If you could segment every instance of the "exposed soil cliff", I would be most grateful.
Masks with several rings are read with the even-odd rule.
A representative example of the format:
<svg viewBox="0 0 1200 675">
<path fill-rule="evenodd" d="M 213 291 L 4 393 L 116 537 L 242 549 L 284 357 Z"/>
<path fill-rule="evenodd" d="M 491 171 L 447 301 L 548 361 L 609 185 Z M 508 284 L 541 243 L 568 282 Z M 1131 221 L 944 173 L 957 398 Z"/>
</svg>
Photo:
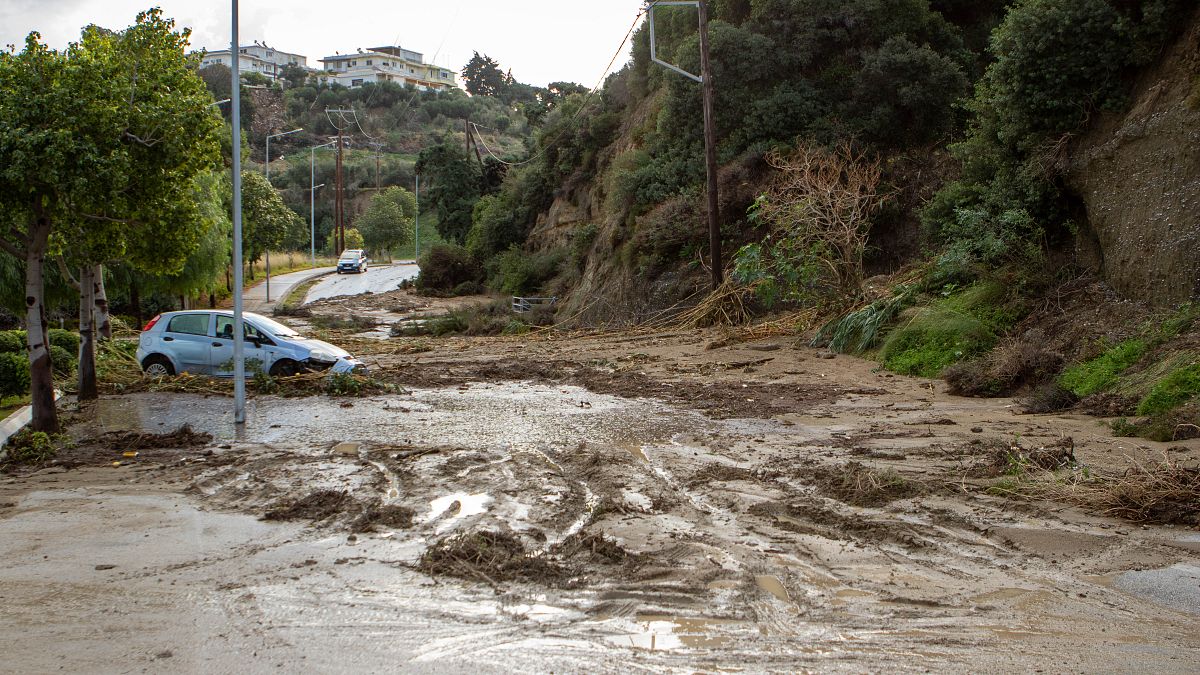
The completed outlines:
<svg viewBox="0 0 1200 675">
<path fill-rule="evenodd" d="M 1165 50 L 1159 62 L 1138 78 L 1127 113 L 1104 117 L 1074 143 L 1069 161 L 1068 182 L 1081 198 L 1087 214 L 1081 233 L 1081 258 L 1100 272 L 1121 295 L 1166 307 L 1200 297 L 1200 12 L 1174 44 Z"/>
</svg>

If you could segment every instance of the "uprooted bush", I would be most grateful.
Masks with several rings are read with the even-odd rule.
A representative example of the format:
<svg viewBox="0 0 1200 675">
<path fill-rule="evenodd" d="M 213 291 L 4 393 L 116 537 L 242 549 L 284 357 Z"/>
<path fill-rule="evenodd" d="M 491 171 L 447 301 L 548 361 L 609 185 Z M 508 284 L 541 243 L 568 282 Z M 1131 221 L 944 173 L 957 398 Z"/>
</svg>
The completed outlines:
<svg viewBox="0 0 1200 675">
<path fill-rule="evenodd" d="M 392 330 L 392 337 L 426 335 L 437 337 L 455 334 L 475 336 L 516 335 L 525 333 L 533 328 L 553 325 L 555 316 L 553 308 L 547 305 L 537 305 L 529 312 L 515 313 L 509 300 L 496 300 L 492 302 L 468 307 L 422 321 L 396 325 Z"/>
<path fill-rule="evenodd" d="M 1200 469 L 1181 465 L 1171 460 L 1152 465 L 1139 465 L 1120 472 L 1102 473 L 1080 470 L 1035 473 L 1016 483 L 1011 492 L 1030 497 L 1052 499 L 1072 504 L 1102 515 L 1124 518 L 1132 521 L 1193 526 L 1200 525 Z"/>
<path fill-rule="evenodd" d="M 816 479 L 816 485 L 819 491 L 835 499 L 851 505 L 868 507 L 883 506 L 896 500 L 920 495 L 926 492 L 925 486 L 903 476 L 891 469 L 874 469 L 854 460 L 841 466 L 828 466 L 812 468 L 810 476 Z"/>
<path fill-rule="evenodd" d="M 482 266 L 465 247 L 450 244 L 436 244 L 418 260 L 420 272 L 415 283 L 417 290 L 423 293 L 448 295 L 465 288 L 473 288 L 484 281 L 484 271 Z"/>
<path fill-rule="evenodd" d="M 501 582 L 519 580 L 561 586 L 571 577 L 570 571 L 546 555 L 528 551 L 517 535 L 508 532 L 490 531 L 474 531 L 445 538 L 428 547 L 415 564 L 418 570 L 432 576 L 445 575 L 485 582 L 494 586 Z"/>
<path fill-rule="evenodd" d="M 263 520 L 278 520 L 289 521 L 296 520 L 319 521 L 349 511 L 356 511 L 358 504 L 347 492 L 331 490 L 318 490 L 298 499 L 279 501 L 263 514 Z"/>
<path fill-rule="evenodd" d="M 26 428 L 11 436 L 0 451 L 0 464 L 40 464 L 54 458 L 59 451 L 73 446 L 71 439 L 63 434 L 51 434 L 36 431 Z"/>
<path fill-rule="evenodd" d="M 1042 383 L 1055 376 L 1062 367 L 1063 355 L 1045 350 L 1041 345 L 1045 343 L 1044 336 L 1035 331 L 1018 339 L 1003 343 L 980 358 L 953 364 L 946 368 L 942 375 L 949 385 L 951 393 L 968 396 L 992 397 L 1010 395 L 1022 389 Z"/>
<path fill-rule="evenodd" d="M 1140 437 L 1162 442 L 1186 440 L 1200 437 L 1200 402 L 1186 404 L 1174 409 L 1144 417 L 1131 419 L 1124 417 L 1119 418 L 1110 424 L 1114 435 L 1125 437 Z"/>
</svg>

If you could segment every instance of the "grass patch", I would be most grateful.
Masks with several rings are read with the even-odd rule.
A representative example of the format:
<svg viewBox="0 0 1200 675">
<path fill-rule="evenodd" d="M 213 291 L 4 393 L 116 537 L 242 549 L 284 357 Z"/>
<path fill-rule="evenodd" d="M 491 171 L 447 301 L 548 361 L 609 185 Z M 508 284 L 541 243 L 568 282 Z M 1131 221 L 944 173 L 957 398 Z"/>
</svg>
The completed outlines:
<svg viewBox="0 0 1200 675">
<path fill-rule="evenodd" d="M 1135 338 L 1120 343 L 1108 349 L 1097 357 L 1067 369 L 1059 379 L 1060 385 L 1082 398 L 1110 388 L 1118 382 L 1120 374 L 1139 361 L 1149 348 L 1144 340 Z"/>
<path fill-rule="evenodd" d="M 307 280 L 300 284 L 295 285 L 282 300 L 278 301 L 273 312 L 275 315 L 290 316 L 310 316 L 311 314 L 308 310 L 302 307 L 305 299 L 310 289 L 323 280 L 325 275 L 320 275 Z"/>
<path fill-rule="evenodd" d="M 827 346 L 831 351 L 861 353 L 875 346 L 880 336 L 880 331 L 913 301 L 915 293 L 910 287 L 898 287 L 892 297 L 878 300 L 865 307 L 842 316 L 827 323 L 818 331 L 811 342 L 811 346 L 818 347 Z"/>
<path fill-rule="evenodd" d="M 977 284 L 957 294 L 938 301 L 929 306 L 910 311 L 906 322 L 891 331 L 884 341 L 880 356 L 885 368 L 903 374 L 935 378 L 950 364 L 980 355 L 994 347 L 1000 334 L 1016 323 L 1024 312 L 1022 305 L 1009 302 L 1007 289 L 999 283 L 988 282 Z"/>
<path fill-rule="evenodd" d="M 1166 413 L 1200 396 L 1200 363 L 1195 363 L 1175 370 L 1159 380 L 1139 404 L 1137 411 L 1138 415 L 1158 415 Z"/>
<path fill-rule="evenodd" d="M 27 394 L 21 395 L 7 396 L 0 398 L 0 419 L 4 419 L 22 407 L 30 404 L 30 396 Z"/>
</svg>

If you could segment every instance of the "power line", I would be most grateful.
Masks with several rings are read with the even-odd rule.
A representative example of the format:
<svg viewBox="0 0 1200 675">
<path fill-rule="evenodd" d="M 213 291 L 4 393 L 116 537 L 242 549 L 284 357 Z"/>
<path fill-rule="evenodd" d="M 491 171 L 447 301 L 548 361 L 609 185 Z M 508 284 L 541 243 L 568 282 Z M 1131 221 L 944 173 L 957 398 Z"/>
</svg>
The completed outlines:
<svg viewBox="0 0 1200 675">
<path fill-rule="evenodd" d="M 610 73 L 613 66 L 636 29 L 639 21 L 654 5 L 658 4 L 657 1 L 649 4 L 638 13 L 622 41 L 595 85 L 589 92 L 577 111 L 567 122 L 557 135 L 538 152 L 525 160 L 520 162 L 510 162 L 499 158 L 480 138 L 480 143 L 492 158 L 507 166 L 519 166 L 527 164 L 537 159 L 543 155 L 564 136 L 569 127 L 584 111 L 591 100 L 598 91 Z M 471 125 L 478 131 L 478 127 L 472 121 Z"/>
</svg>

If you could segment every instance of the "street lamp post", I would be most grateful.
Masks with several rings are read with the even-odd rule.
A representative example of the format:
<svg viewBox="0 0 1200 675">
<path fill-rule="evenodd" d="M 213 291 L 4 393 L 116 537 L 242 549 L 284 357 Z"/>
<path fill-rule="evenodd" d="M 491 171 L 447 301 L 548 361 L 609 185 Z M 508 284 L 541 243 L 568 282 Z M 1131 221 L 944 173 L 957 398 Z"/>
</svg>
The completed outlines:
<svg viewBox="0 0 1200 675">
<path fill-rule="evenodd" d="M 310 211 L 311 245 L 312 249 L 311 253 L 314 266 L 315 266 L 315 188 L 321 186 L 315 186 L 315 150 L 324 147 L 334 145 L 337 141 L 330 141 L 332 142 L 310 147 L 310 186 L 313 186 L 310 201 Z"/>
<path fill-rule="evenodd" d="M 238 0 L 232 0 L 231 14 L 232 98 L 231 122 L 232 132 L 232 165 L 233 203 L 232 207 L 234 287 L 234 424 L 242 426 L 245 422 L 245 376 L 242 271 L 242 215 L 241 192 L 240 93 L 238 14 Z"/>
<path fill-rule="evenodd" d="M 326 185 L 322 183 L 323 184 L 310 186 L 310 227 L 311 249 L 312 263 L 315 268 L 315 190 Z"/>
<path fill-rule="evenodd" d="M 271 138 L 287 135 L 303 131 L 302 127 L 293 130 L 270 135 L 266 137 L 265 159 L 264 168 L 264 174 L 269 187 L 270 185 L 269 171 L 270 165 L 270 159 L 269 148 Z M 265 264 L 266 270 L 265 290 L 266 294 L 266 302 L 270 303 L 270 273 L 269 248 L 265 252 L 266 260 Z"/>
</svg>

